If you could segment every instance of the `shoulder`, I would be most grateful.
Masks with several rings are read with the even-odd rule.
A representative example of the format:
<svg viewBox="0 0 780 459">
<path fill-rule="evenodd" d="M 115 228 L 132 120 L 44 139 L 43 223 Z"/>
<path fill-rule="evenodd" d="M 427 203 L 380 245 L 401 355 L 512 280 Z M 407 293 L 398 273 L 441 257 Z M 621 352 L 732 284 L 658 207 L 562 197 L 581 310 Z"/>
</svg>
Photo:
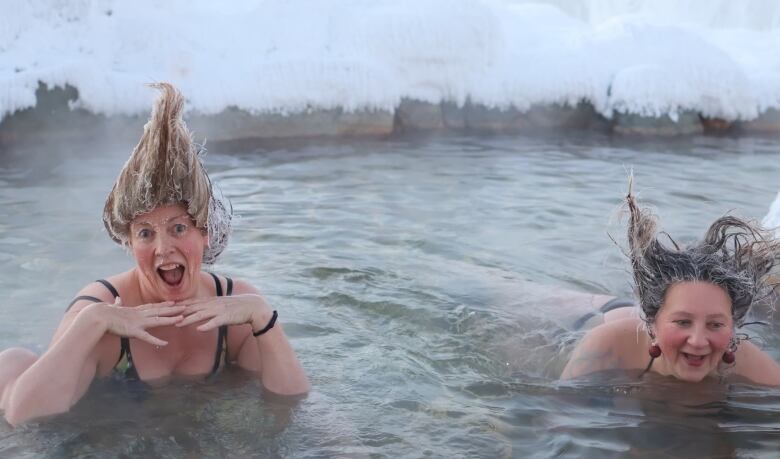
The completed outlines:
<svg viewBox="0 0 780 459">
<path fill-rule="evenodd" d="M 250 283 L 245 280 L 238 279 L 234 280 L 234 287 L 233 294 L 253 294 L 260 295 L 260 290 Z"/>
<path fill-rule="evenodd" d="M 89 305 L 99 301 L 111 304 L 115 301 L 114 293 L 104 284 L 96 280 L 86 285 L 79 290 L 66 310 L 66 313 L 77 313 Z M 106 281 L 116 289 L 117 280 L 115 279 L 119 276 L 113 276 L 112 281 Z"/>
<path fill-rule="evenodd" d="M 587 333 L 583 339 L 583 342 L 587 341 L 595 345 L 606 345 L 623 344 L 623 341 L 632 341 L 636 342 L 637 334 L 641 332 L 643 325 L 641 319 L 634 317 L 625 317 L 604 323 L 594 328 Z"/>
<path fill-rule="evenodd" d="M 211 282 L 214 282 L 213 278 L 215 275 L 219 282 L 223 292 L 230 290 L 232 295 L 251 294 L 260 295 L 260 291 L 250 283 L 241 279 L 237 279 L 227 276 L 216 274 L 208 273 Z"/>
<path fill-rule="evenodd" d="M 735 374 L 743 377 L 757 384 L 775 386 L 780 386 L 780 365 L 773 358 L 750 341 L 746 341 L 740 344 L 735 356 L 736 357 L 733 370 Z"/>
<path fill-rule="evenodd" d="M 639 318 L 629 317 L 604 323 L 590 330 L 577 345 L 561 376 L 562 379 L 569 379 L 604 370 L 633 368 L 638 365 L 636 356 L 643 340 L 641 330 L 642 322 Z"/>
</svg>

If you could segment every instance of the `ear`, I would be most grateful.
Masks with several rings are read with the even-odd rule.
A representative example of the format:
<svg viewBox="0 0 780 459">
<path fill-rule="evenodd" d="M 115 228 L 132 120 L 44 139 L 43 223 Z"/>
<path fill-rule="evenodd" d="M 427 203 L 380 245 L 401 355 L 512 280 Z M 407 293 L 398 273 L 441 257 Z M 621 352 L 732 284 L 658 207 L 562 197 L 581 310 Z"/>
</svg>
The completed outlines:
<svg viewBox="0 0 780 459">
<path fill-rule="evenodd" d="M 645 327 L 648 334 L 648 335 L 652 341 L 655 341 L 656 337 L 655 322 L 654 320 L 650 320 L 646 322 L 645 323 Z"/>
<path fill-rule="evenodd" d="M 201 229 L 201 235 L 203 239 L 203 242 L 206 247 L 208 247 L 210 246 L 210 242 L 209 235 L 207 229 Z"/>
</svg>

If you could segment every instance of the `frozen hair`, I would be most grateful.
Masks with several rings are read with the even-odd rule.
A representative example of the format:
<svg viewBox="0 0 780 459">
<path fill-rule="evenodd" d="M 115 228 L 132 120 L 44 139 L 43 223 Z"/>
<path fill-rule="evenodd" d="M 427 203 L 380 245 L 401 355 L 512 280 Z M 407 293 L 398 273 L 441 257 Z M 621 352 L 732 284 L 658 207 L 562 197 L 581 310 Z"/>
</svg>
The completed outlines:
<svg viewBox="0 0 780 459">
<path fill-rule="evenodd" d="M 121 171 L 106 200 L 103 212 L 103 222 L 111 238 L 118 243 L 127 244 L 129 239 L 129 228 L 132 221 L 138 216 L 161 206 L 183 204 L 199 229 L 208 232 L 208 246 L 204 249 L 203 264 L 212 264 L 225 248 L 231 231 L 232 209 L 218 198 L 200 159 L 204 149 L 195 143 L 182 118 L 184 99 L 175 87 L 165 82 L 149 85 L 161 92 L 153 107 L 151 118 L 145 125 L 141 139 Z"/>
<path fill-rule="evenodd" d="M 646 324 L 652 323 L 663 303 L 669 287 L 677 282 L 694 281 L 706 281 L 721 287 L 730 297 L 732 304 L 732 317 L 737 327 L 742 325 L 747 313 L 753 304 L 762 301 L 771 302 L 772 288 L 769 279 L 769 274 L 780 252 L 780 245 L 770 232 L 764 230 L 756 222 L 743 220 L 732 216 L 721 217 L 712 224 L 701 241 L 682 248 L 666 233 L 670 246 L 666 246 L 659 241 L 657 231 L 657 218 L 650 210 L 639 206 L 632 190 L 633 177 L 630 177 L 626 202 L 630 215 L 628 229 L 629 258 L 632 266 L 635 287 Z"/>
</svg>

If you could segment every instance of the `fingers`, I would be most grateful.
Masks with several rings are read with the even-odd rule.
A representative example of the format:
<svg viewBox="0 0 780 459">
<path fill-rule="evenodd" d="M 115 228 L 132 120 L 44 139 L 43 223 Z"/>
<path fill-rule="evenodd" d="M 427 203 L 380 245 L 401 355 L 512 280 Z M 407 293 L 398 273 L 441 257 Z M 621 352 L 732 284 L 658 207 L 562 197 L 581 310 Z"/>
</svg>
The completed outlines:
<svg viewBox="0 0 780 459">
<path fill-rule="evenodd" d="M 178 315 L 182 315 L 182 313 L 186 307 L 182 305 L 176 305 L 172 306 L 162 307 L 156 308 L 143 310 L 141 314 L 145 317 L 164 316 Z"/>
<path fill-rule="evenodd" d="M 169 343 L 156 337 L 145 331 L 141 331 L 136 337 L 136 338 L 156 346 L 165 346 Z"/>
<path fill-rule="evenodd" d="M 209 311 L 205 310 L 199 311 L 192 313 L 188 310 L 184 319 L 176 324 L 177 327 L 182 327 L 190 325 L 194 323 L 214 317 L 216 313 Z"/>
<path fill-rule="evenodd" d="M 201 306 L 216 300 L 222 297 L 213 297 L 211 298 L 197 298 L 185 300 L 178 302 L 177 304 L 193 307 Z"/>
<path fill-rule="evenodd" d="M 156 303 L 152 303 L 140 305 L 135 308 L 138 310 L 144 311 L 146 310 L 164 307 L 168 307 L 173 305 L 176 303 L 173 301 L 164 301 L 162 302 Z"/>
<path fill-rule="evenodd" d="M 176 316 L 162 316 L 146 317 L 143 321 L 144 328 L 152 328 L 164 326 L 173 325 L 178 323 L 184 318 L 181 314 Z"/>
<path fill-rule="evenodd" d="M 199 331 L 204 332 L 211 330 L 220 326 L 224 324 L 222 319 L 218 316 L 213 318 L 204 324 L 203 324 L 195 328 Z"/>
</svg>

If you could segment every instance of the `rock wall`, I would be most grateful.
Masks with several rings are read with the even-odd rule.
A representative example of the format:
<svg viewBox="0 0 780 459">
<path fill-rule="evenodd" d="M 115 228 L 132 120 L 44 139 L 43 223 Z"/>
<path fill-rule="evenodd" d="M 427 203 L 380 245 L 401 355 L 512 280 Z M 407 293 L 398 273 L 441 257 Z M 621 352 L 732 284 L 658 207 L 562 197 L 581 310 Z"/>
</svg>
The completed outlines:
<svg viewBox="0 0 780 459">
<path fill-rule="evenodd" d="M 317 138 L 384 138 L 395 134 L 444 132 L 448 131 L 483 134 L 531 134 L 536 132 L 566 130 L 589 130 L 620 135 L 653 136 L 676 136 L 700 134 L 780 134 L 780 111 L 771 109 L 752 121 L 740 122 L 704 118 L 695 112 L 681 112 L 674 120 L 668 116 L 654 117 L 618 113 L 610 119 L 603 117 L 586 101 L 573 106 L 552 105 L 532 107 L 524 112 L 513 107 L 497 108 L 466 102 L 462 107 L 451 102 L 431 103 L 405 98 L 394 111 L 370 110 L 347 112 L 341 109 L 315 110 L 292 114 L 268 113 L 254 114 L 233 107 L 213 115 L 190 113 L 185 119 L 197 138 L 206 138 L 210 142 L 232 141 L 250 139 L 273 140 Z M 101 136 L 109 132 L 115 137 L 137 138 L 147 116 L 120 116 L 106 117 L 71 107 L 78 98 L 78 91 L 72 87 L 48 89 L 42 85 L 37 89 L 37 107 L 19 111 L 0 122 L 0 145 L 43 136 L 66 140 L 71 136 Z"/>
</svg>

